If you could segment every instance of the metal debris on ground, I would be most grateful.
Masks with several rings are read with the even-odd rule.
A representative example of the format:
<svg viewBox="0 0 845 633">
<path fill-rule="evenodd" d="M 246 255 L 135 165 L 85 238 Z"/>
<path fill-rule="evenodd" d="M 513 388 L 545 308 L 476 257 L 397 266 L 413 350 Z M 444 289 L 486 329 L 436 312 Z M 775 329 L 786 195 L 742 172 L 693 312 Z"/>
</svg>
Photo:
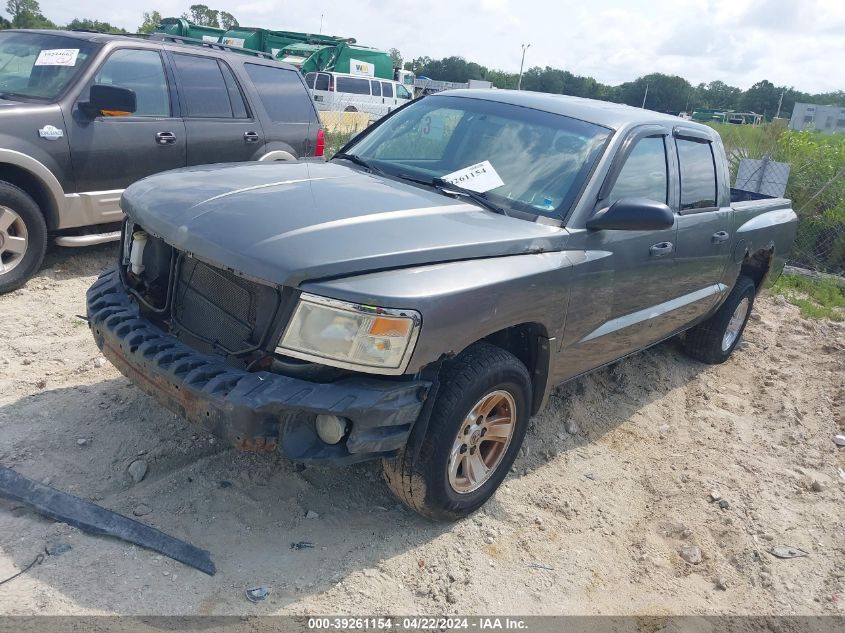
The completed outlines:
<svg viewBox="0 0 845 633">
<path fill-rule="evenodd" d="M 554 567 L 540 563 L 534 562 L 528 564 L 528 568 L 532 568 L 553 571 L 556 569 Z"/>
<path fill-rule="evenodd" d="M 787 546 L 780 545 L 776 546 L 773 546 L 769 551 L 773 556 L 784 559 L 800 557 L 809 556 L 809 553 L 799 548 Z"/>
<path fill-rule="evenodd" d="M 1 581 L 0 580 L 0 585 L 5 584 L 29 571 L 32 567 L 36 565 L 40 565 L 43 561 L 45 556 L 43 553 L 39 553 L 32 562 L 20 571 L 13 575 Z"/>
<path fill-rule="evenodd" d="M 314 548 L 314 544 L 310 542 L 304 541 L 297 542 L 292 542 L 289 549 L 296 550 L 300 550 L 308 548 Z"/>
<path fill-rule="evenodd" d="M 248 589 L 245 591 L 245 595 L 248 600 L 253 603 L 262 601 L 266 599 L 270 594 L 270 589 L 266 587 L 256 587 L 254 588 Z"/>
</svg>

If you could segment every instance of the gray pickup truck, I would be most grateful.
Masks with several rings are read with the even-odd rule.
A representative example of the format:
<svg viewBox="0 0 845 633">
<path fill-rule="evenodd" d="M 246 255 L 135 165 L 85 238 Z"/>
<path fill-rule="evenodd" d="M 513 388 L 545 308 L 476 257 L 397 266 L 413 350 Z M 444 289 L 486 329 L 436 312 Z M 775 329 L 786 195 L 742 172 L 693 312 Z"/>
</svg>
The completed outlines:
<svg viewBox="0 0 845 633">
<path fill-rule="evenodd" d="M 151 38 L 83 32 L 0 30 L 0 294 L 19 287 L 38 270 L 51 235 L 60 246 L 85 246 L 119 239 L 122 216 L 118 203 L 123 189 L 140 178 L 169 169 L 209 163 L 260 160 L 293 160 L 322 154 L 322 130 L 302 76 L 294 67 L 274 61 L 270 55 L 199 41 L 160 35 Z"/>
<path fill-rule="evenodd" d="M 502 482 L 519 450 L 531 415 L 539 411 L 556 385 L 679 334 L 689 355 L 708 363 L 725 362 L 738 343 L 758 291 L 781 271 L 796 232 L 797 218 L 787 199 L 732 200 L 726 157 L 719 136 L 711 128 L 641 109 L 581 99 L 521 92 L 461 90 L 419 99 L 389 115 L 351 141 L 330 162 L 215 166 L 175 171 L 147 178 L 126 189 L 121 204 L 127 216 L 119 262 L 88 290 L 89 324 L 98 347 L 122 372 L 169 407 L 242 449 L 282 453 L 292 459 L 348 462 L 381 457 L 386 481 L 400 500 L 425 516 L 449 520 L 465 516 L 483 504 Z"/>
</svg>

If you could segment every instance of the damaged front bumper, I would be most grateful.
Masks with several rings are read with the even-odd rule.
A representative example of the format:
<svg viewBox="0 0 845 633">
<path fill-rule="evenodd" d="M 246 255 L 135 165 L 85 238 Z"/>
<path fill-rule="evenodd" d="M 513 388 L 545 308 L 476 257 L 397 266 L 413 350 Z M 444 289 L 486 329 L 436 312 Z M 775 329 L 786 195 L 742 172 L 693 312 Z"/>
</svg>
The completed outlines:
<svg viewBox="0 0 845 633">
<path fill-rule="evenodd" d="M 420 413 L 432 383 L 423 380 L 397 381 L 355 376 L 328 383 L 316 383 L 264 371 L 250 372 L 230 366 L 220 357 L 200 353 L 155 326 L 140 315 L 137 304 L 129 298 L 116 269 L 102 275 L 87 291 L 87 311 L 90 327 L 96 343 L 103 353 L 124 375 L 171 410 L 202 426 L 217 436 L 244 450 L 271 452 L 278 450 L 291 459 L 302 460 L 324 459 L 339 462 L 351 462 L 391 455 L 404 446 Z M 349 420 L 350 431 L 340 443 L 331 445 L 319 440 L 313 423 L 318 414 L 334 415 Z"/>
</svg>

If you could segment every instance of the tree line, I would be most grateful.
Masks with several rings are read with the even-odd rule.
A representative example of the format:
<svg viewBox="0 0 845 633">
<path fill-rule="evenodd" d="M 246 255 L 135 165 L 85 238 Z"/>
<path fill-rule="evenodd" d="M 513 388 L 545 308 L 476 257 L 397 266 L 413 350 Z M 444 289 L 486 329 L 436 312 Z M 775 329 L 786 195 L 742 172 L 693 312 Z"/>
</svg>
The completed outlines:
<svg viewBox="0 0 845 633">
<path fill-rule="evenodd" d="M 806 93 L 787 86 L 777 86 L 764 78 L 746 90 L 718 81 L 693 85 L 681 76 L 652 73 L 615 86 L 601 83 L 592 77 L 576 75 L 568 71 L 547 67 L 530 67 L 522 76 L 522 89 L 528 90 L 606 100 L 641 107 L 645 99 L 645 108 L 665 112 L 690 112 L 696 109 L 720 109 L 755 112 L 763 115 L 769 120 L 777 114 L 780 102 L 780 116 L 790 114 L 796 101 L 845 106 L 845 91 L 822 93 Z M 471 79 L 491 81 L 496 87 L 516 89 L 519 74 L 492 69 L 457 56 L 439 59 L 420 57 L 404 64 L 405 69 L 437 80 L 457 82 L 466 82 Z"/>
<path fill-rule="evenodd" d="M 652 73 L 618 85 L 603 84 L 592 77 L 577 75 L 568 71 L 547 66 L 530 68 L 523 74 L 522 89 L 606 100 L 636 106 L 667 112 L 691 111 L 697 109 L 720 109 L 755 112 L 771 119 L 779 113 L 783 116 L 790 114 L 796 101 L 845 106 L 845 91 L 822 93 L 806 93 L 787 86 L 777 86 L 764 78 L 746 90 L 718 81 L 693 85 L 681 76 Z M 466 82 L 471 79 L 491 81 L 498 88 L 517 88 L 518 74 L 489 68 L 459 56 L 453 56 L 437 59 L 423 56 L 404 63 L 405 69 L 437 80 L 457 82 Z M 66 25 L 57 25 L 42 14 L 38 0 L 7 0 L 6 9 L 9 19 L 0 16 L 0 28 L 64 28 L 116 33 L 127 33 L 124 29 L 98 20 L 76 18 Z M 231 13 L 194 3 L 182 17 L 200 25 L 230 29 L 240 25 Z M 143 20 L 136 32 L 151 33 L 163 18 L 158 11 L 143 12 Z M 401 52 L 394 48 L 389 51 L 397 66 L 402 64 Z"/>
<path fill-rule="evenodd" d="M 66 25 L 58 25 L 43 15 L 38 0 L 7 0 L 6 9 L 10 19 L 0 15 L 0 29 L 51 29 L 86 30 L 107 33 L 129 33 L 124 29 L 98 20 L 86 18 L 75 18 Z M 229 12 L 213 9 L 203 4 L 193 4 L 182 17 L 200 25 L 228 29 L 239 26 L 237 19 Z M 159 11 L 143 12 L 142 23 L 135 32 L 142 33 L 151 33 L 163 18 Z"/>
</svg>

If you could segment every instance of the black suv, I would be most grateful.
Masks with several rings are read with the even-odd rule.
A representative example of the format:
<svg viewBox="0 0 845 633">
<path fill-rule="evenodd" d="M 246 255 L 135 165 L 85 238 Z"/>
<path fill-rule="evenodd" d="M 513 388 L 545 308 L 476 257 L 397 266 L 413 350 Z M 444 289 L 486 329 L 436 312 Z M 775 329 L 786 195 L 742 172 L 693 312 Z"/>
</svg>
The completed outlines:
<svg viewBox="0 0 845 633">
<path fill-rule="evenodd" d="M 144 176 L 171 169 L 210 163 L 252 161 L 290 161 L 323 155 L 323 131 L 301 74 L 293 67 L 274 61 L 269 55 L 202 41 L 158 35 L 149 38 L 81 32 L 8 30 L 0 32 L 0 294 L 18 288 L 39 269 L 50 234 L 61 246 L 83 246 L 119 239 L 122 214 L 118 203 L 123 189 Z"/>
</svg>

